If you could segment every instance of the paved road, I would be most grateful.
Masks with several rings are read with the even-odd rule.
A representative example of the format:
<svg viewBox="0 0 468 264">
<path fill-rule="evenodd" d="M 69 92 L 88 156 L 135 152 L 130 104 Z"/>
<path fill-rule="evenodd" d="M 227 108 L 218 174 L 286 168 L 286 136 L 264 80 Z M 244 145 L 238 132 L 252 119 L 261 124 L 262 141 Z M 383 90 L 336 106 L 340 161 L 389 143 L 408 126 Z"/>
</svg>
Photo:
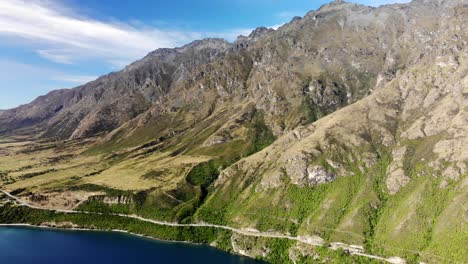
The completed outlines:
<svg viewBox="0 0 468 264">
<path fill-rule="evenodd" d="M 241 229 L 227 226 L 205 223 L 201 222 L 201 223 L 184 224 L 173 222 L 160 221 L 141 217 L 142 216 L 132 215 L 111 213 L 106 215 L 110 215 L 130 218 L 159 225 L 178 227 L 209 227 L 222 229 L 231 231 L 242 235 L 258 237 L 276 238 L 285 239 L 296 241 L 310 245 L 317 246 L 323 246 L 325 241 L 318 237 L 300 236 L 292 236 L 275 233 L 265 232 L 261 232 L 257 230 Z M 77 214 L 79 213 L 84 214 L 89 214 L 104 215 L 103 213 L 82 211 L 42 208 L 27 203 L 5 191 L 1 190 L 0 191 L 9 197 L 14 200 L 20 205 L 35 209 Z M 363 252 L 350 251 L 350 254 L 357 255 L 396 264 L 400 264 L 407 263 L 402 259 L 397 257 L 387 258 L 363 253 Z"/>
</svg>

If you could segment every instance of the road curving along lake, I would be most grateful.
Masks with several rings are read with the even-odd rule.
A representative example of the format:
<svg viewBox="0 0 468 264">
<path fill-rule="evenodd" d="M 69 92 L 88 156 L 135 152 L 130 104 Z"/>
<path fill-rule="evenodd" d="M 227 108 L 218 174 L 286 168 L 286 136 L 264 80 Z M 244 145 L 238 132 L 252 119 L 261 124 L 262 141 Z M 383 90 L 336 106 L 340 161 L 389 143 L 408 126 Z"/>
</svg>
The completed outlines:
<svg viewBox="0 0 468 264">
<path fill-rule="evenodd" d="M 58 264 L 66 263 L 70 264 L 79 263 L 97 263 L 101 264 L 134 263 L 162 264 L 167 263 L 175 264 L 200 263 L 209 264 L 213 263 L 234 264 L 240 263 L 245 264 L 254 264 L 262 263 L 249 258 L 229 254 L 206 245 L 195 245 L 186 243 L 168 242 L 160 241 L 117 232 L 102 232 L 49 229 L 29 227 L 0 227 L 0 263 L 11 263 L 20 264 L 39 263 Z"/>
</svg>

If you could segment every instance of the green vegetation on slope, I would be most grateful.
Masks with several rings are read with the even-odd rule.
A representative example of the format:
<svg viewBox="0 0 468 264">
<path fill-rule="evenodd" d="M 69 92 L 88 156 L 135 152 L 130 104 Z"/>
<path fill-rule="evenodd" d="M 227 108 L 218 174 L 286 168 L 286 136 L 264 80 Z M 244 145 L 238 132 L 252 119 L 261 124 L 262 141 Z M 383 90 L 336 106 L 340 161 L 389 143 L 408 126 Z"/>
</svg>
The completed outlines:
<svg viewBox="0 0 468 264">
<path fill-rule="evenodd" d="M 72 187 L 72 189 L 78 189 L 90 191 L 104 191 L 107 195 L 95 197 L 81 204 L 78 210 L 97 212 L 105 212 L 138 214 L 149 218 L 183 222 L 185 223 L 193 221 L 192 217 L 205 200 L 211 190 L 211 185 L 217 178 L 221 170 L 229 166 L 241 158 L 259 151 L 271 144 L 275 139 L 274 135 L 266 125 L 261 112 L 254 112 L 252 119 L 245 124 L 246 134 L 243 139 L 235 139 L 228 142 L 207 147 L 198 146 L 216 130 L 207 129 L 196 135 L 198 143 L 190 142 L 180 143 L 178 147 L 173 148 L 175 152 L 186 152 L 190 155 L 211 155 L 211 160 L 193 165 L 185 177 L 174 190 L 162 192 L 152 189 L 138 192 L 128 191 L 121 191 L 97 185 L 88 184 Z M 151 171 L 142 176 L 146 178 L 158 178 L 165 172 Z M 106 197 L 115 201 L 111 203 L 103 201 Z M 137 194 L 142 198 L 137 202 Z"/>
<path fill-rule="evenodd" d="M 154 224 L 134 219 L 104 214 L 69 214 L 50 211 L 33 209 L 20 206 L 14 206 L 7 204 L 0 209 L 0 223 L 26 223 L 35 225 L 39 225 L 43 223 L 71 223 L 84 228 L 104 230 L 125 230 L 134 233 L 161 239 L 165 240 L 186 241 L 197 243 L 210 243 L 216 240 L 219 236 L 224 238 L 230 232 L 209 227 L 173 227 Z"/>
<path fill-rule="evenodd" d="M 196 243 L 200 243 L 211 244 L 218 248 L 229 252 L 233 252 L 231 240 L 232 232 L 227 230 L 208 227 L 173 227 L 154 224 L 134 219 L 105 214 L 71 214 L 56 212 L 45 210 L 32 209 L 24 206 L 17 206 L 10 204 L 0 206 L 0 223 L 22 223 L 36 225 L 57 225 L 63 228 L 78 226 L 80 228 L 109 231 L 114 230 L 124 230 L 133 233 L 170 241 L 186 241 Z M 364 257 L 350 255 L 340 250 L 334 251 L 327 248 L 318 247 L 314 247 L 315 257 L 311 256 L 299 256 L 297 263 L 315 263 L 317 258 L 322 259 L 328 263 L 380 263 Z M 265 243 L 271 253 L 265 258 L 261 257 L 260 260 L 264 260 L 272 263 L 292 263 L 288 256 L 289 249 L 297 243 L 289 240 L 272 238 L 259 238 L 259 242 Z"/>
<path fill-rule="evenodd" d="M 466 196 L 466 187 L 462 186 L 463 179 L 449 180 L 446 186 L 441 187 L 442 182 L 447 180 L 438 177 L 434 177 L 435 173 L 420 163 L 411 161 L 406 166 L 411 167 L 411 181 L 395 195 L 389 195 L 385 182 L 388 168 L 392 160 L 388 150 L 379 146 L 378 161 L 370 167 L 351 161 L 345 165 L 352 175 L 340 177 L 329 183 L 311 187 L 305 186 L 301 187 L 290 183 L 287 176 L 280 187 L 272 189 L 259 188 L 261 177 L 253 178 L 244 178 L 242 174 L 231 175 L 228 182 L 211 195 L 197 213 L 197 218 L 201 220 L 213 221 L 230 225 L 249 227 L 264 231 L 272 230 L 293 235 L 317 235 L 331 242 L 339 241 L 350 244 L 365 245 L 366 251 L 380 256 L 400 256 L 412 262 L 422 261 L 443 263 L 453 261 L 466 262 L 466 252 L 463 247 L 468 241 L 467 231 L 461 222 L 463 211 L 459 204 Z M 319 158 L 314 160 L 326 168 L 325 159 Z M 425 155 L 417 150 L 407 157 L 412 158 L 416 155 Z M 340 153 L 327 153 L 327 158 Z M 341 155 L 340 160 L 346 160 Z"/>
</svg>

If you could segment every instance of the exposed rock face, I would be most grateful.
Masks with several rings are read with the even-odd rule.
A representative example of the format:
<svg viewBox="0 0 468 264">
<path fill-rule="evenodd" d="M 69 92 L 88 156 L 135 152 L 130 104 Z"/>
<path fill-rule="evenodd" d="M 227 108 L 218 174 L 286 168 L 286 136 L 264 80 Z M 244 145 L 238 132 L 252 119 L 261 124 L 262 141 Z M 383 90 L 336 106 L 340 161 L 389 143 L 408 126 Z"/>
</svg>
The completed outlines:
<svg viewBox="0 0 468 264">
<path fill-rule="evenodd" d="M 274 29 L 264 27 L 260 27 L 251 32 L 252 33 L 248 36 L 239 36 L 234 43 L 233 42 L 235 50 L 245 49 L 252 45 L 258 40 L 275 31 Z"/>
<path fill-rule="evenodd" d="M 326 170 L 324 167 L 316 165 L 309 164 L 310 160 L 311 160 L 310 156 L 304 155 L 300 155 L 289 159 L 288 160 L 283 168 L 288 177 L 290 177 L 292 183 L 301 186 L 311 186 L 324 183 L 329 182 L 336 178 L 335 174 Z"/>
<path fill-rule="evenodd" d="M 133 200 L 130 196 L 108 196 L 104 195 L 100 194 L 102 195 L 95 195 L 91 197 L 90 196 L 90 200 L 101 201 L 106 204 L 111 205 L 127 204 L 131 204 Z"/>
<path fill-rule="evenodd" d="M 313 185 L 317 184 L 321 184 L 329 182 L 335 179 L 336 175 L 333 173 L 329 172 L 325 169 L 323 167 L 317 166 L 309 166 L 307 169 L 307 180 L 309 184 Z"/>
<path fill-rule="evenodd" d="M 132 201 L 133 200 L 129 197 L 121 196 L 117 197 L 104 197 L 103 202 L 107 204 L 130 204 Z"/>
<path fill-rule="evenodd" d="M 388 189 L 391 194 L 395 194 L 400 188 L 404 186 L 408 183 L 410 179 L 405 173 L 403 166 L 403 160 L 404 160 L 407 148 L 405 146 L 403 147 L 397 148 L 392 152 L 393 160 L 392 164 L 389 166 L 388 173 L 388 177 L 386 183 Z"/>
</svg>

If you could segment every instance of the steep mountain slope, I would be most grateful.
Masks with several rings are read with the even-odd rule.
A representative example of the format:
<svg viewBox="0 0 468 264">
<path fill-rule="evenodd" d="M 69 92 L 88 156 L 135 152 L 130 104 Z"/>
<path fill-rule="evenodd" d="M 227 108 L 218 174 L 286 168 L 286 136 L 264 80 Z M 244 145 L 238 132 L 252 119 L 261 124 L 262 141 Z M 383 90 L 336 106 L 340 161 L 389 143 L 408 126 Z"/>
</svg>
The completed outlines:
<svg viewBox="0 0 468 264">
<path fill-rule="evenodd" d="M 280 138 L 265 150 L 240 161 L 223 171 L 215 184 L 214 192 L 198 213 L 199 219 L 217 219 L 235 226 L 242 226 L 264 230 L 273 229 L 300 235 L 316 234 L 331 241 L 341 241 L 353 244 L 364 244 L 376 252 L 399 255 L 410 259 L 437 263 L 452 260 L 466 263 L 467 257 L 465 247 L 468 235 L 467 223 L 468 181 L 468 65 L 467 34 L 466 29 L 468 7 L 459 6 L 438 22 L 440 27 L 432 33 L 436 36 L 413 64 L 403 71 L 397 72 L 396 78 L 366 98 L 334 113 L 308 126 L 298 128 Z"/>
<path fill-rule="evenodd" d="M 468 53 L 467 49 L 468 7 L 466 0 L 415 0 L 409 4 L 390 5 L 374 8 L 338 1 L 333 2 L 292 21 L 277 30 L 258 28 L 247 37 L 241 36 L 233 44 L 216 38 L 197 41 L 180 48 L 157 50 L 119 72 L 110 74 L 78 88 L 52 92 L 26 105 L 0 113 L 0 181 L 2 188 L 39 207 L 134 214 L 154 219 L 186 223 L 204 222 L 313 239 L 316 235 L 328 242 L 341 242 L 366 246 L 365 251 L 384 256 L 400 256 L 411 262 L 468 262 L 464 246 L 468 243 L 467 215 L 468 125 Z M 322 250 L 300 242 L 295 243 L 231 234 L 227 237 L 216 238 L 216 245 L 224 249 L 278 263 L 289 261 L 301 262 L 323 257 Z"/>
<path fill-rule="evenodd" d="M 228 45 L 224 40 L 214 39 L 197 42 L 175 50 L 161 49 L 150 54 L 144 59 L 126 67 L 123 71 L 104 76 L 83 86 L 68 90 L 55 91 L 37 99 L 30 104 L 21 106 L 15 109 L 4 112 L 1 117 L 3 130 L 14 130 L 24 128 L 37 128 L 46 137 L 69 138 L 77 138 L 89 136 L 111 130 L 142 113 L 169 91 L 171 87 L 177 84 L 177 79 L 183 78 L 186 70 L 201 64 L 207 63 L 216 58 Z"/>
</svg>

